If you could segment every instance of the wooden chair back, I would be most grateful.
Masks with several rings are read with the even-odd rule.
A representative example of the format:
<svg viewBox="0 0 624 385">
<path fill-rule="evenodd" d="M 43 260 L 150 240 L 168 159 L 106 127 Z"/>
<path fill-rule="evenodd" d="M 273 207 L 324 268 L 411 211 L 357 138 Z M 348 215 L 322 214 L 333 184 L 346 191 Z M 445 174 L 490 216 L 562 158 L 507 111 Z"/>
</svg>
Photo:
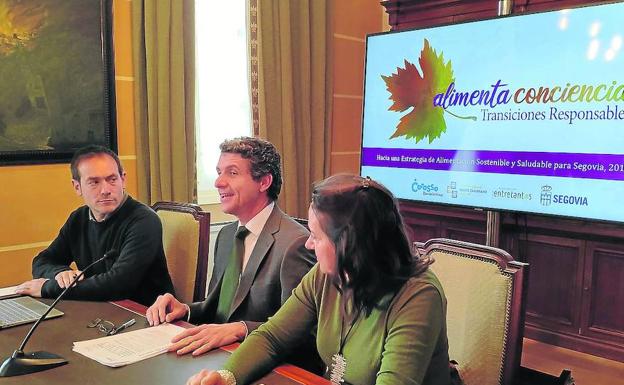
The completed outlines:
<svg viewBox="0 0 624 385">
<path fill-rule="evenodd" d="M 525 289 L 528 276 L 528 265 L 516 261 L 506 252 L 500 249 L 471 243 L 440 238 L 430 240 L 425 243 L 415 243 L 416 255 L 436 260 L 430 267 L 439 278 L 448 302 L 447 309 L 447 331 L 449 343 L 449 358 L 458 362 L 459 373 L 466 385 L 510 385 L 520 368 L 524 323 Z"/>
<path fill-rule="evenodd" d="M 176 297 L 180 300 L 187 303 L 203 300 L 205 296 L 207 272 L 210 230 L 210 214 L 202 210 L 200 206 L 194 204 L 162 201 L 155 203 L 152 207 L 161 219 L 163 230 L 163 243 L 169 271 L 176 293 Z"/>
</svg>

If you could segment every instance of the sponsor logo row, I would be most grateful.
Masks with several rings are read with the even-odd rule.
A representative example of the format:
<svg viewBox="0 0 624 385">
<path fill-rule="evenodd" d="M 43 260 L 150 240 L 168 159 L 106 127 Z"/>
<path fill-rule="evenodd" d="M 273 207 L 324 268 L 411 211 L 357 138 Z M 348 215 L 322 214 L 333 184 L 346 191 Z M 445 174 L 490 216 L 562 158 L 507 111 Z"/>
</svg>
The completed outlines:
<svg viewBox="0 0 624 385">
<path fill-rule="evenodd" d="M 443 197 L 447 196 L 454 199 L 471 195 L 477 195 L 490 196 L 495 199 L 505 199 L 530 201 L 539 199 L 539 203 L 543 206 L 558 205 L 567 205 L 588 206 L 588 196 L 576 195 L 557 194 L 550 185 L 542 185 L 540 191 L 522 191 L 515 189 L 502 187 L 490 190 L 483 186 L 477 185 L 458 186 L 456 182 L 451 182 L 444 188 L 432 183 L 424 182 L 414 179 L 411 185 L 411 191 L 417 195 Z"/>
</svg>

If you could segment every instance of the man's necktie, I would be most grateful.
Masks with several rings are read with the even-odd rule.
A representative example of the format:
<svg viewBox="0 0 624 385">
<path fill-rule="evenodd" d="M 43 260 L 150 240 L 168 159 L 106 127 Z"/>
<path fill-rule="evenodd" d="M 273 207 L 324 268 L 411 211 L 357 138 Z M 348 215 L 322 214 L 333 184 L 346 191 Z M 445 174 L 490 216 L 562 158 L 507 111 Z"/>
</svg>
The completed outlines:
<svg viewBox="0 0 624 385">
<path fill-rule="evenodd" d="M 238 287 L 241 274 L 244 251 L 244 240 L 249 231 L 246 227 L 242 226 L 237 230 L 233 246 L 228 265 L 225 270 L 222 282 L 215 319 L 215 323 L 223 323 L 227 322 L 233 300 Z"/>
</svg>

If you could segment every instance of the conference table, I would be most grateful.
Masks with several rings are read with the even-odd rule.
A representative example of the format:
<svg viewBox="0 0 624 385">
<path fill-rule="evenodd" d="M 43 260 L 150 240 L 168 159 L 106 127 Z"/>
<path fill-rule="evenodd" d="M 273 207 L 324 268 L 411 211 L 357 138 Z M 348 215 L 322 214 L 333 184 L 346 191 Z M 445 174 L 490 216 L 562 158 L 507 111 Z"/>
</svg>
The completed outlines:
<svg viewBox="0 0 624 385">
<path fill-rule="evenodd" d="M 30 352 L 42 350 L 60 355 L 69 361 L 68 364 L 45 371 L 21 376 L 1 378 L 0 384 L 39 385 L 61 384 L 65 385 L 78 384 L 84 385 L 107 384 L 123 385 L 128 384 L 184 384 L 189 377 L 203 369 L 220 369 L 230 354 L 239 344 L 234 344 L 223 348 L 214 350 L 198 357 L 188 355 L 178 356 L 174 353 L 167 353 L 133 364 L 117 368 L 107 367 L 78 353 L 72 351 L 73 342 L 98 338 L 105 336 L 96 328 L 86 328 L 87 324 L 97 317 L 108 320 L 118 325 L 131 318 L 135 318 L 137 323 L 126 331 L 137 330 L 148 326 L 144 316 L 146 307 L 131 301 L 103 302 L 75 301 L 68 300 L 58 303 L 57 308 L 65 313 L 63 316 L 42 322 L 26 346 L 25 351 Z M 252 384 L 277 385 L 330 385 L 329 381 L 292 365 L 282 365 Z M 0 330 L 0 358 L 8 357 L 19 345 L 32 324 L 28 324 Z M 194 326 L 179 320 L 176 324 L 183 327 Z"/>
</svg>

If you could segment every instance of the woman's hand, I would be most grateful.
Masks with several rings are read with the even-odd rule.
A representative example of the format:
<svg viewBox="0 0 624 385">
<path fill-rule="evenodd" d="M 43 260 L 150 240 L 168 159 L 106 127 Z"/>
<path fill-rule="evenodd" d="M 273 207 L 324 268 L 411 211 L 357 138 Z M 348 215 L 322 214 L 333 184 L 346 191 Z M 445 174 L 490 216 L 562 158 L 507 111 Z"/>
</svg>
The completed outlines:
<svg viewBox="0 0 624 385">
<path fill-rule="evenodd" d="M 186 385 L 229 385 L 225 381 L 217 371 L 210 371 L 204 369 L 195 375 L 191 377 L 187 380 Z"/>
</svg>

